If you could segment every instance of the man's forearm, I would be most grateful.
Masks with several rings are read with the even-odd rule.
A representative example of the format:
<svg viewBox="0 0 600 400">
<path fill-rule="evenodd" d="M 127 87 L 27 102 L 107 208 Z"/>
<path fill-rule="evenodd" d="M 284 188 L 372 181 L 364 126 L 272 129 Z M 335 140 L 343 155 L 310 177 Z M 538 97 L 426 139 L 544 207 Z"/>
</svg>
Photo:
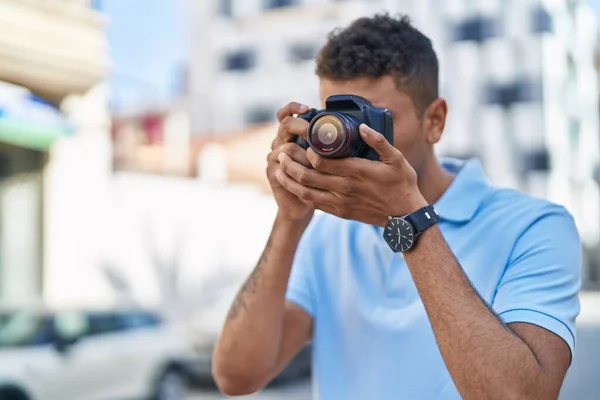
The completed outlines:
<svg viewBox="0 0 600 400">
<path fill-rule="evenodd" d="M 277 359 L 279 348 L 276 344 L 280 342 L 285 301 L 285 293 L 295 252 L 300 238 L 305 228 L 305 224 L 292 223 L 276 218 L 271 234 L 259 262 L 240 290 L 229 311 L 225 324 L 214 353 L 214 370 L 220 371 L 224 374 L 235 374 L 235 370 L 251 368 L 259 374 L 272 368 Z M 241 370 L 240 374 L 247 373 Z"/>
<path fill-rule="evenodd" d="M 465 399 L 492 399 L 539 398 L 543 389 L 543 372 L 534 355 L 527 345 L 507 327 L 482 299 L 473 287 L 445 241 L 438 227 L 433 227 L 423 234 L 414 250 L 406 254 L 405 258 L 431 323 L 441 354 L 458 390 Z"/>
</svg>

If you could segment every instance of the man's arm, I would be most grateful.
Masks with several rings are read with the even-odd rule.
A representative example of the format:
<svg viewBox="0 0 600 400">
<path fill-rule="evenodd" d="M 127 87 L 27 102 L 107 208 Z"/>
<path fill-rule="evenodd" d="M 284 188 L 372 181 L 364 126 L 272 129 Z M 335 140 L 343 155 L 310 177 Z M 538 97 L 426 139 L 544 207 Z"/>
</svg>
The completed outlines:
<svg viewBox="0 0 600 400">
<path fill-rule="evenodd" d="M 433 329 L 441 354 L 458 390 L 464 399 L 556 399 L 570 361 L 570 348 L 561 338 L 545 329 L 528 323 L 517 323 L 507 326 L 481 298 L 470 282 L 448 246 L 437 226 L 423 233 L 415 249 L 405 254 L 405 258 L 421 297 Z"/>
<path fill-rule="evenodd" d="M 216 346 L 213 357 L 212 373 L 220 390 L 227 395 L 240 395 L 252 393 L 263 387 L 282 369 L 310 338 L 312 333 L 312 317 L 299 306 L 285 300 L 286 289 L 293 260 L 304 226 L 277 218 L 275 222 L 268 242 L 256 267 L 241 289 L 230 309 L 225 325 Z"/>
<path fill-rule="evenodd" d="M 538 399 L 556 398 L 569 363 L 570 351 L 574 346 L 573 327 L 579 306 L 577 295 L 580 284 L 580 243 L 574 223 L 564 209 L 547 206 L 543 215 L 529 227 L 518 240 L 492 304 L 498 315 L 480 298 L 451 251 L 437 226 L 430 228 L 420 238 L 416 248 L 406 254 L 405 258 L 423 302 L 445 363 L 461 395 L 466 399 Z M 356 158 L 326 159 L 307 149 L 307 157 L 313 168 L 309 169 L 284 156 L 281 162 L 283 173 L 278 178 L 282 186 L 316 208 L 344 218 L 385 227 L 390 215 L 404 215 L 428 204 L 419 190 L 416 172 L 400 152 L 379 133 L 363 124 L 359 129 L 363 140 L 379 154 L 379 163 Z M 538 216 L 539 210 L 529 210 Z"/>
</svg>

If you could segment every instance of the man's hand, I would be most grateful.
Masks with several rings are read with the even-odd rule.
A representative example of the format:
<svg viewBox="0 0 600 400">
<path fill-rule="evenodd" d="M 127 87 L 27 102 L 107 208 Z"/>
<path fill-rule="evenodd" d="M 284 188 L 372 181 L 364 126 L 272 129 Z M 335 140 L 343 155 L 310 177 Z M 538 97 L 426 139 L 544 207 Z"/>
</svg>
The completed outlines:
<svg viewBox="0 0 600 400">
<path fill-rule="evenodd" d="M 333 159 L 321 157 L 310 149 L 306 152 L 308 160 L 314 169 L 298 162 L 286 152 L 280 152 L 277 156 L 280 163 L 275 175 L 280 185 L 312 208 L 319 209 L 342 218 L 355 220 L 374 225 L 385 226 L 389 216 L 401 216 L 427 205 L 417 186 L 417 174 L 400 152 L 387 141 L 383 135 L 364 124 L 360 126 L 360 133 L 364 141 L 378 153 L 380 158 L 379 162 L 356 158 Z"/>
<path fill-rule="evenodd" d="M 310 167 L 306 152 L 302 147 L 295 143 L 291 142 L 295 136 L 303 136 L 307 133 L 308 122 L 300 118 L 293 117 L 294 114 L 300 114 L 308 111 L 310 107 L 293 102 L 281 108 L 277 113 L 277 118 L 280 123 L 277 135 L 272 143 L 271 150 L 267 158 L 268 163 L 267 170 L 267 174 L 274 196 L 279 207 L 279 216 L 284 219 L 295 222 L 298 221 L 308 224 L 314 212 L 314 208 L 303 202 L 294 194 L 283 187 L 280 182 L 275 176 L 276 172 L 280 167 L 280 155 L 284 154 L 287 159 L 291 160 L 304 168 Z"/>
</svg>

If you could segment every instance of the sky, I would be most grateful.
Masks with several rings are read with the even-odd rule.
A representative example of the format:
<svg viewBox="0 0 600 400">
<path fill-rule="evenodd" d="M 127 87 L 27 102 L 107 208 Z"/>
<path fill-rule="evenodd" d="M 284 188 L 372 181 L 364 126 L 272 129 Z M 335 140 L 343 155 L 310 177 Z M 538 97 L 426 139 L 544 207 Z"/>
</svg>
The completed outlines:
<svg viewBox="0 0 600 400">
<path fill-rule="evenodd" d="M 600 16 L 600 0 L 588 0 L 588 2 L 591 6 L 596 12 L 596 14 Z"/>
<path fill-rule="evenodd" d="M 184 0 L 100 0 L 97 5 L 108 17 L 107 32 L 113 65 L 113 72 L 110 79 L 111 93 L 111 106 L 117 110 L 134 106 L 151 107 L 159 101 L 166 102 L 172 95 L 174 86 L 186 60 L 187 48 L 186 30 L 184 24 Z"/>
</svg>

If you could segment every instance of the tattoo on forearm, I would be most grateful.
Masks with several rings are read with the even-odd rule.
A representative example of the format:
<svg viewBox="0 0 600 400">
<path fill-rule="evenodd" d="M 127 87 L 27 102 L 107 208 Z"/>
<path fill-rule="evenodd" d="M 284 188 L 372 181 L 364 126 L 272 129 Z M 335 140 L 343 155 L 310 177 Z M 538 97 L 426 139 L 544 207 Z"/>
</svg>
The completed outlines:
<svg viewBox="0 0 600 400">
<path fill-rule="evenodd" d="M 260 277 L 262 267 L 268 260 L 271 244 L 271 237 L 270 237 L 260 258 L 256 266 L 240 290 L 235 299 L 229 311 L 227 319 L 232 320 L 237 318 L 241 310 L 247 308 L 247 297 L 249 293 L 251 294 L 255 293 Z"/>
</svg>

